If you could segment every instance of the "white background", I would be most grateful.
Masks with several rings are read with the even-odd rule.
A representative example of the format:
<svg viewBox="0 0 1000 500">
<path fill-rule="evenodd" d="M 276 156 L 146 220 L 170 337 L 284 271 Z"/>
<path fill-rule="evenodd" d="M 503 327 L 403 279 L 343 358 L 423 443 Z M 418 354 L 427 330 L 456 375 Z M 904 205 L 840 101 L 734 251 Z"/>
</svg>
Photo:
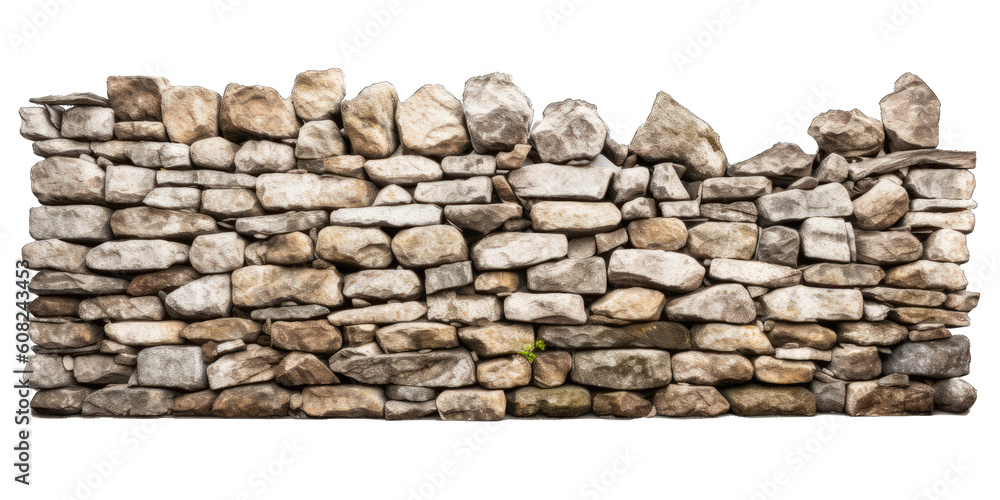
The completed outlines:
<svg viewBox="0 0 1000 500">
<path fill-rule="evenodd" d="M 40 419 L 32 420 L 32 487 L 13 483 L 13 354 L 8 359 L 2 401 L 6 421 L 3 443 L 4 498 L 195 499 L 276 498 L 455 498 L 918 498 L 924 488 L 937 488 L 938 498 L 996 498 L 998 365 L 991 357 L 1000 347 L 996 330 L 1000 275 L 997 152 L 998 72 L 997 2 L 925 0 L 809 2 L 799 0 L 666 2 L 560 0 L 486 2 L 421 0 L 328 2 L 242 0 L 146 2 L 130 1 L 5 1 L 0 8 L 4 35 L 0 133 L 4 155 L 0 185 L 2 262 L 9 273 L 27 236 L 27 209 L 37 203 L 29 192 L 30 144 L 18 135 L 17 109 L 33 96 L 89 90 L 104 95 L 107 75 L 150 74 L 164 76 L 176 85 L 201 85 L 221 92 L 229 82 L 271 85 L 287 96 L 296 73 L 307 69 L 344 68 L 350 98 L 369 83 L 391 80 L 403 100 L 425 83 L 440 83 L 460 97 L 466 78 L 494 71 L 508 72 L 534 103 L 536 120 L 547 103 L 572 97 L 595 102 L 617 140 L 627 142 L 646 116 L 656 91 L 665 90 L 715 128 L 731 161 L 743 160 L 781 139 L 816 150 L 805 130 L 812 117 L 828 109 L 857 109 L 878 118 L 878 102 L 902 72 L 916 72 L 934 89 L 943 103 L 941 148 L 979 151 L 978 230 L 969 240 L 974 260 L 964 267 L 982 301 L 965 333 L 972 338 L 973 362 L 969 379 L 979 390 L 979 402 L 967 416 L 856 418 L 843 417 L 609 421 L 600 419 L 507 421 L 502 424 L 328 420 L 320 421 Z M 5 309 L 13 316 L 13 277 L 8 275 Z M 583 488 L 592 480 L 611 484 L 604 491 Z M 364 41 L 357 33 L 367 27 L 375 35 Z M 13 333 L 2 350 L 12 354 Z M 88 477 L 96 489 L 80 488 Z"/>
</svg>

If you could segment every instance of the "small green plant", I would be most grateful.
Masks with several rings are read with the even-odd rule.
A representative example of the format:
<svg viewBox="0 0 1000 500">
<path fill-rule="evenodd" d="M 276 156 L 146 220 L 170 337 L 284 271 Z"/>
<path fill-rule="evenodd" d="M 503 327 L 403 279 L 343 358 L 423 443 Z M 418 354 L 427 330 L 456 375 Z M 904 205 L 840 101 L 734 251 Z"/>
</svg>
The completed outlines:
<svg viewBox="0 0 1000 500">
<path fill-rule="evenodd" d="M 536 357 L 534 352 L 536 349 L 543 352 L 546 348 L 546 343 L 542 340 L 536 340 L 533 345 L 528 346 L 518 353 L 526 358 L 530 362 L 528 363 L 533 363 Z"/>
</svg>

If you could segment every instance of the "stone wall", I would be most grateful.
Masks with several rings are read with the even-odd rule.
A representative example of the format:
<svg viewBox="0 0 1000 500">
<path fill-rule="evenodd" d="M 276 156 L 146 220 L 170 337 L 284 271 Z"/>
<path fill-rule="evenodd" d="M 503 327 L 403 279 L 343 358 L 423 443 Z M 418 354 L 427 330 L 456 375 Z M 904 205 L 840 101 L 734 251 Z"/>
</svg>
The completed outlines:
<svg viewBox="0 0 1000 500">
<path fill-rule="evenodd" d="M 85 93 L 30 99 L 38 106 L 21 108 L 22 132 L 42 159 L 30 169 L 31 187 L 41 206 L 30 209 L 30 236 L 22 256 L 32 270 L 30 322 L 32 410 L 44 415 L 422 418 L 488 420 L 514 417 L 784 415 L 842 412 L 852 415 L 894 415 L 968 411 L 977 394 L 961 377 L 969 374 L 969 339 L 950 330 L 967 325 L 979 294 L 965 290 L 966 234 L 972 231 L 975 153 L 938 150 L 939 99 L 919 77 L 906 73 L 880 102 L 881 120 L 855 110 L 823 112 L 808 127 L 818 152 L 783 142 L 747 160 L 730 163 L 714 130 L 667 94 L 658 93 L 648 117 L 627 146 L 612 139 L 595 106 L 577 99 L 551 103 L 536 122 L 531 102 L 505 73 L 469 79 L 460 100 L 439 85 L 426 85 L 402 102 L 391 83 L 370 85 L 348 101 L 340 69 L 298 74 L 287 100 L 273 88 L 230 84 L 222 95 L 201 87 L 172 86 L 162 77 L 110 77 L 106 97 Z"/>
</svg>

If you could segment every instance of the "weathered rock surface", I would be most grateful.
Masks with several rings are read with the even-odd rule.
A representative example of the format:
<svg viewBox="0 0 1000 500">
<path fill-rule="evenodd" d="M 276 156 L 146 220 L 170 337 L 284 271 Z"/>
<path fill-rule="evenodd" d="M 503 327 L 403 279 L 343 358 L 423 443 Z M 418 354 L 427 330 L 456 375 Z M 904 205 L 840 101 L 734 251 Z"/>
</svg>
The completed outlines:
<svg viewBox="0 0 1000 500">
<path fill-rule="evenodd" d="M 589 164 L 603 150 L 608 132 L 608 128 L 598 114 L 596 106 L 585 101 L 569 99 L 550 104 L 544 109 L 542 119 L 533 126 L 530 134 L 531 142 L 543 162 L 561 164 Z"/>
<path fill-rule="evenodd" d="M 510 75 L 502 73 L 494 73 L 471 78 L 466 82 L 463 97 L 465 118 L 473 148 L 478 154 L 485 154 L 511 151 L 517 144 L 527 144 L 533 116 L 531 102 L 514 83 Z"/>
<path fill-rule="evenodd" d="M 650 389 L 664 386 L 671 382 L 671 356 L 668 352 L 652 349 L 612 349 L 614 350 L 580 351 L 573 354 L 573 365 L 570 376 L 573 381 L 580 384 L 619 390 L 629 390 Z"/>
<path fill-rule="evenodd" d="M 398 104 L 395 117 L 401 142 L 405 150 L 415 154 L 440 157 L 461 154 L 469 148 L 471 142 L 465 126 L 465 119 L 462 103 L 441 85 L 424 85 L 405 101 Z"/>
<path fill-rule="evenodd" d="M 653 163 L 666 161 L 679 163 L 690 167 L 685 175 L 692 180 L 700 180 L 715 177 L 721 177 L 725 174 L 728 163 L 726 156 L 722 149 L 719 137 L 711 127 L 673 99 L 670 95 L 664 92 L 658 92 L 646 122 L 638 129 L 629 146 L 630 152 L 636 154 L 645 161 Z"/>
</svg>

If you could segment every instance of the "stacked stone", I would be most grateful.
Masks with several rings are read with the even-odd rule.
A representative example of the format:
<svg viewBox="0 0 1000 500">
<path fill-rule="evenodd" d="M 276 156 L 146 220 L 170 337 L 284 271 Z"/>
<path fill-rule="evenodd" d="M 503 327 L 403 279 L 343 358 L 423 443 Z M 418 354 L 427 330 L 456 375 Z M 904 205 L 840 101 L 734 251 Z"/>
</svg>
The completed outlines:
<svg viewBox="0 0 1000 500">
<path fill-rule="evenodd" d="M 378 82 L 347 101 L 343 73 L 333 69 L 299 74 L 287 100 L 273 88 L 230 84 L 222 95 L 204 88 L 171 86 L 163 77 L 110 77 L 107 98 L 86 94 L 41 97 L 21 110 L 22 132 L 42 159 L 31 170 L 32 191 L 42 205 L 30 210 L 30 235 L 22 255 L 37 272 L 31 282 L 33 412 L 47 415 L 420 418 L 436 414 L 447 420 L 493 420 L 505 417 L 643 416 L 790 415 L 842 412 L 852 415 L 896 415 L 968 410 L 977 394 L 961 377 L 969 373 L 969 340 L 950 329 L 966 326 L 979 294 L 968 291 L 961 265 L 969 259 L 965 235 L 972 231 L 975 153 L 937 150 L 940 102 L 923 80 L 906 73 L 881 102 L 881 121 L 856 110 L 823 112 L 809 126 L 817 154 L 783 142 L 745 161 L 730 164 L 713 129 L 662 91 L 629 145 L 615 143 L 593 104 L 571 99 L 548 105 L 536 123 L 530 101 L 505 73 L 470 78 L 460 101 L 440 85 L 426 85 L 400 103 L 392 84 Z"/>
</svg>

